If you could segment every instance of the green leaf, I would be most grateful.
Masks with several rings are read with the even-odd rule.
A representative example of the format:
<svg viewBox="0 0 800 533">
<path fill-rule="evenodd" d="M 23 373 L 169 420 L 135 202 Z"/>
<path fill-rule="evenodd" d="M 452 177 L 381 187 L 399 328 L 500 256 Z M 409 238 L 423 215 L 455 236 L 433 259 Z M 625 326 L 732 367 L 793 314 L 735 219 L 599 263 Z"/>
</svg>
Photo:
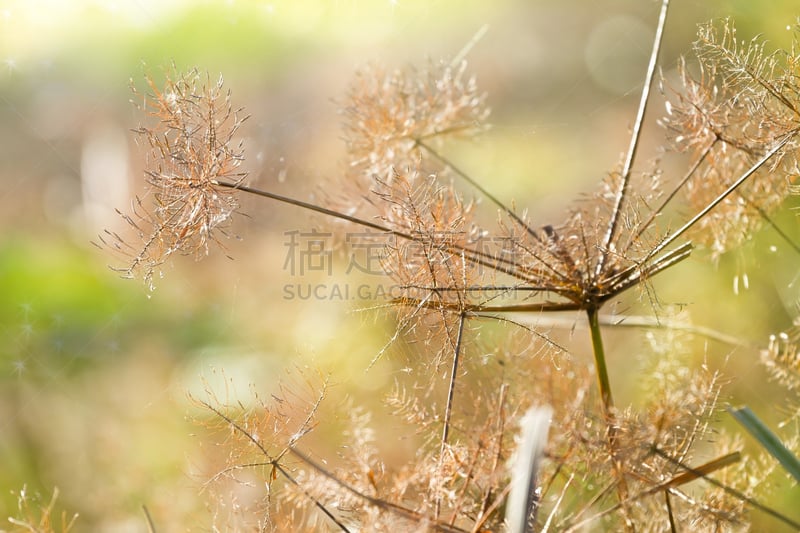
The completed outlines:
<svg viewBox="0 0 800 533">
<path fill-rule="evenodd" d="M 736 409 L 730 408 L 727 409 L 731 414 L 771 455 L 777 459 L 787 472 L 800 482 L 800 460 L 789 450 L 782 444 L 777 435 L 770 430 L 747 406 Z"/>
</svg>

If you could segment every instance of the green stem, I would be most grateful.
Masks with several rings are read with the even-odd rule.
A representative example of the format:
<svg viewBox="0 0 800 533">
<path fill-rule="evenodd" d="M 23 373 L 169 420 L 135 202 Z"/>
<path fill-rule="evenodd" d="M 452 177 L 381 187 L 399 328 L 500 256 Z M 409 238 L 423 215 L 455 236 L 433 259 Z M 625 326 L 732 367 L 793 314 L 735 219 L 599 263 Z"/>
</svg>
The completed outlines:
<svg viewBox="0 0 800 533">
<path fill-rule="evenodd" d="M 591 334 L 593 351 L 595 360 L 596 372 L 600 391 L 605 413 L 607 417 L 611 417 L 613 406 L 613 402 L 604 349 L 598 316 L 598 309 L 594 306 L 587 309 L 589 327 Z"/>
<path fill-rule="evenodd" d="M 591 306 L 586 309 L 591 335 L 597 376 L 607 428 L 609 449 L 616 476 L 617 484 L 616 488 L 623 515 L 623 521 L 626 531 L 634 531 L 627 506 L 627 502 L 629 493 L 624 468 L 619 456 L 618 435 L 618 428 L 612 396 L 598 314 L 598 306 Z"/>
</svg>

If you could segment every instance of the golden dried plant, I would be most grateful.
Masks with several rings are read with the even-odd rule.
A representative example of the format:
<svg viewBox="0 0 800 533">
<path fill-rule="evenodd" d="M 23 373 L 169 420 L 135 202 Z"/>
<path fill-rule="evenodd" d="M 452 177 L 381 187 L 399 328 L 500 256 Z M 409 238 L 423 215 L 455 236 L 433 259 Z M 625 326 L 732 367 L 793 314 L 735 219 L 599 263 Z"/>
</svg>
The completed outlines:
<svg viewBox="0 0 800 533">
<path fill-rule="evenodd" d="M 800 53 L 795 42 L 792 50 L 768 52 L 764 39 L 754 38 L 748 42 L 737 40 L 735 27 L 730 20 L 701 24 L 694 46 L 698 75 L 692 75 L 685 61 L 680 64 L 681 87 L 674 91 L 663 122 L 670 132 L 673 149 L 691 154 L 691 174 L 687 174 L 684 192 L 692 209 L 702 208 L 729 186 L 770 148 L 785 139 L 796 137 L 800 123 L 797 95 L 800 90 L 796 74 Z M 710 249 L 716 257 L 728 250 L 738 247 L 769 219 L 769 215 L 783 203 L 800 171 L 793 145 L 780 152 L 701 220 L 691 238 Z"/>
<path fill-rule="evenodd" d="M 412 460 L 400 466 L 383 462 L 366 412 L 354 410 L 346 442 L 335 465 L 299 447 L 297 436 L 310 432 L 319 401 L 306 406 L 307 415 L 284 416 L 283 408 L 304 404 L 278 397 L 253 409 L 210 393 L 202 405 L 212 412 L 229 453 L 217 479 L 253 471 L 266 486 L 261 513 L 248 527 L 281 530 L 323 527 L 322 522 L 344 531 L 502 531 L 518 420 L 531 405 L 547 404 L 553 413 L 545 458 L 527 500 L 532 510 L 526 530 L 573 531 L 595 528 L 633 531 L 734 530 L 745 526 L 752 509 L 765 510 L 793 528 L 800 525 L 752 497 L 762 479 L 735 440 L 716 438 L 712 427 L 719 413 L 724 377 L 707 365 L 695 366 L 677 329 L 662 326 L 680 323 L 661 308 L 652 339 L 647 398 L 643 405 L 616 405 L 607 368 L 603 328 L 611 323 L 603 307 L 633 287 L 646 289 L 652 277 L 686 259 L 698 245 L 707 245 L 713 257 L 742 244 L 781 205 L 796 174 L 798 88 L 794 73 L 800 58 L 795 51 L 767 54 L 762 40 L 740 44 L 730 21 L 701 26 L 695 49 L 698 65 L 680 62 L 680 87 L 673 90 L 663 121 L 675 150 L 690 153 L 686 172 L 675 180 L 663 175 L 657 162 L 640 171 L 638 151 L 668 12 L 664 0 L 631 139 L 620 164 L 602 180 L 598 191 L 573 206 L 560 224 L 540 225 L 498 199 L 443 155 L 440 145 L 447 136 L 473 134 L 485 129 L 486 99 L 462 62 L 430 67 L 419 76 L 372 67 L 357 75 L 344 106 L 348 169 L 343 178 L 344 197 L 323 206 L 245 185 L 238 169 L 243 154 L 233 138 L 243 119 L 220 89 L 194 72 L 168 81 L 160 92 L 152 82 L 147 108 L 158 124 L 138 130 L 151 149 L 152 167 L 147 172 L 152 208 L 137 200 L 134 216 L 126 217 L 143 245 L 129 248 L 116 233 L 103 241 L 133 257 L 124 274 L 140 273 L 149 284 L 162 262 L 175 252 L 202 256 L 237 207 L 236 194 L 254 194 L 345 221 L 387 237 L 381 266 L 402 292 L 387 305 L 398 312 L 397 338 L 416 339 L 420 356 L 405 380 L 399 380 L 385 403 L 398 418 L 416 428 L 419 446 Z M 565 311 L 585 313 L 593 358 L 591 362 L 554 341 L 537 322 L 546 313 Z M 462 188 L 470 188 L 499 209 L 497 227 L 481 227 Z M 796 357 L 792 343 L 780 337 L 764 355 L 775 369 Z M 292 432 L 285 423 L 298 418 L 305 421 Z M 284 480 L 284 491 L 273 490 L 277 478 Z"/>
<path fill-rule="evenodd" d="M 422 161 L 419 142 L 447 135 L 471 135 L 483 128 L 488 112 L 485 93 L 479 92 L 475 77 L 467 77 L 467 62 L 463 60 L 454 65 L 431 65 L 423 72 L 396 70 L 388 73 L 376 64 L 357 73 L 349 91 L 343 109 L 345 120 L 343 127 L 348 153 L 350 175 L 356 175 L 370 184 L 375 180 L 390 182 L 396 172 L 409 173 L 419 169 Z"/>
<path fill-rule="evenodd" d="M 77 514 L 69 516 L 65 510 L 59 514 L 55 512 L 56 503 L 58 499 L 59 491 L 55 489 L 49 501 L 42 502 L 39 496 L 30 493 L 24 486 L 17 494 L 17 515 L 7 519 L 12 529 L 0 529 L 4 533 L 69 533 L 75 526 L 78 518 Z"/>
<path fill-rule="evenodd" d="M 247 117 L 241 115 L 241 110 L 232 108 L 230 93 L 223 91 L 223 78 L 214 83 L 195 70 L 184 74 L 168 73 L 162 90 L 148 76 L 147 83 L 151 92 L 143 97 L 141 107 L 156 123 L 151 126 L 141 126 L 135 131 L 148 149 L 148 166 L 145 172 L 148 188 L 146 198 L 135 198 L 132 215 L 119 213 L 134 231 L 139 242 L 136 246 L 116 233 L 108 231 L 99 237 L 103 244 L 121 254 L 127 261 L 127 266 L 118 269 L 126 276 L 140 275 L 153 289 L 153 278 L 167 259 L 175 253 L 200 258 L 208 253 L 209 243 L 221 244 L 218 234 L 226 235 L 226 228 L 231 216 L 238 207 L 235 191 L 219 185 L 220 180 L 236 185 L 246 176 L 239 168 L 243 158 L 242 144 L 234 142 L 236 132 Z"/>
</svg>

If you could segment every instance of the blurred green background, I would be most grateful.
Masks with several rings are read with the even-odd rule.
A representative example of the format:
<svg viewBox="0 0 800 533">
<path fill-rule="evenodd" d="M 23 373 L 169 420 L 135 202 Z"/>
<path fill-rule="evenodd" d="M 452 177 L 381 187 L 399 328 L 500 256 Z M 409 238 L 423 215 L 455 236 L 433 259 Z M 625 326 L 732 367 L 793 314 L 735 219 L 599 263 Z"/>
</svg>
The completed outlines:
<svg viewBox="0 0 800 533">
<path fill-rule="evenodd" d="M 208 530 L 212 512 L 199 489 L 208 473 L 208 443 L 188 419 L 197 413 L 186 394 L 201 393 L 204 379 L 219 388 L 225 379 L 246 400 L 251 384 L 266 396 L 293 367 L 320 368 L 339 384 L 333 396 L 361 401 L 381 394 L 406 362 L 393 360 L 363 372 L 392 331 L 392 324 L 351 312 L 359 302 L 285 299 L 284 285 L 299 282 L 285 267 L 287 231 L 311 229 L 306 213 L 247 199 L 227 250 L 196 264 L 190 257 L 173 261 L 151 295 L 140 282 L 121 279 L 106 266 L 115 259 L 90 244 L 102 230 L 124 228 L 113 208 L 129 209 L 131 196 L 142 190 L 144 151 L 129 132 L 144 119 L 130 102 L 129 80 L 141 88 L 145 72 L 158 77 L 170 64 L 223 75 L 236 103 L 252 115 L 243 128 L 249 178 L 256 186 L 307 199 L 343 168 L 337 106 L 355 69 L 372 61 L 392 67 L 451 59 L 486 25 L 486 33 L 469 54 L 470 69 L 489 96 L 493 128 L 481 141 L 456 145 L 447 153 L 500 198 L 526 207 L 538 223 L 559 222 L 564 208 L 581 192 L 590 192 L 625 149 L 659 8 L 656 1 L 457 0 L 89 1 L 0 0 L 0 399 L 0 517 L 16 514 L 16 494 L 23 486 L 46 501 L 55 486 L 61 491 L 57 508 L 80 513 L 79 531 L 146 531 L 141 505 L 147 505 L 160 531 Z M 656 282 L 664 302 L 687 304 L 696 322 L 763 343 L 768 333 L 788 326 L 795 311 L 797 261 L 774 236 L 764 235 L 752 245 L 753 259 L 724 258 L 717 270 L 699 255 Z M 663 68 L 668 77 L 680 53 L 688 52 L 698 22 L 722 16 L 735 17 L 742 37 L 763 33 L 776 46 L 787 46 L 799 11 L 794 1 L 674 1 L 666 32 Z M 755 351 L 703 345 L 697 358 L 723 368 L 734 378 L 733 393 L 762 412 L 779 400 L 758 367 Z M 610 356 L 615 385 L 631 394 L 637 379 L 622 356 Z M 654 123 L 662 108 L 654 106 L 645 135 L 646 158 L 655 156 L 664 136 Z M 734 296 L 731 281 L 747 270 L 751 288 Z M 785 212 L 779 220 L 800 240 L 793 214 Z M 302 280 L 330 281 L 319 272 Z M 764 253 L 775 243 L 778 253 Z"/>
</svg>

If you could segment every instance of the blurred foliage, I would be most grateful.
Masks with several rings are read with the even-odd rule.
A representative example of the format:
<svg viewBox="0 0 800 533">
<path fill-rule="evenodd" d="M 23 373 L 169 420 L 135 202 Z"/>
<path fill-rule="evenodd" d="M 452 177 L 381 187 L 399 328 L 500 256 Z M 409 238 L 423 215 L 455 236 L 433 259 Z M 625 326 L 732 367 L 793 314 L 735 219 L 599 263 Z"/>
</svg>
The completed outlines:
<svg viewBox="0 0 800 533">
<path fill-rule="evenodd" d="M 3 242 L 0 248 L 0 288 L 4 295 L 0 311 L 0 321 L 10 326 L 2 331 L 3 363 L 21 372 L 35 372 L 36 368 L 25 368 L 25 355 L 36 357 L 34 361 L 46 375 L 48 368 L 57 367 L 70 374 L 99 359 L 113 358 L 136 342 L 143 334 L 158 335 L 167 332 L 168 349 L 179 355 L 217 342 L 221 335 L 213 314 L 209 309 L 165 308 L 179 302 L 162 302 L 159 306 L 148 305 L 138 285 L 120 282 L 97 262 L 97 255 L 89 255 L 60 241 L 14 239 Z M 188 316 L 191 320 L 175 321 L 174 316 Z M 3 379 L 12 377 L 4 373 Z"/>
<path fill-rule="evenodd" d="M 410 362 L 397 357 L 363 374 L 392 329 L 373 319 L 347 315 L 347 302 L 281 301 L 280 285 L 294 281 L 282 268 L 286 251 L 283 232 L 310 224 L 305 214 L 258 204 L 244 206 L 253 219 L 236 221 L 244 241 L 230 240 L 235 263 L 223 258 L 195 265 L 188 259 L 175 267 L 151 298 L 141 283 L 121 280 L 104 266 L 113 260 L 87 245 L 123 205 L 104 205 L 101 217 L 90 216 L 84 177 L 87 139 L 99 124 L 110 124 L 123 132 L 144 120 L 129 103 L 128 79 L 139 85 L 144 71 L 157 77 L 170 63 L 223 74 L 237 101 L 252 115 L 246 131 L 247 166 L 256 181 L 300 198 L 337 170 L 339 145 L 335 104 L 355 68 L 375 59 L 391 66 L 452 58 L 485 23 L 489 31 L 468 56 L 480 87 L 488 91 L 496 127 L 481 142 L 452 146 L 452 158 L 504 199 L 516 198 L 519 206 L 530 205 L 535 219 L 548 222 L 579 192 L 592 187 L 616 161 L 625 143 L 659 5 L 635 0 L 544 2 L 296 0 L 273 1 L 143 1 L 132 2 L 8 0 L 0 3 L 0 361 L 0 517 L 14 514 L 22 486 L 46 502 L 54 487 L 60 488 L 59 507 L 80 514 L 76 530 L 142 531 L 146 522 L 140 506 L 147 504 L 161 530 L 207 529 L 210 520 L 199 490 L 206 474 L 202 439 L 183 417 L 190 408 L 185 398 L 211 367 L 222 368 L 245 396 L 250 382 L 269 391 L 292 363 L 319 366 L 350 387 L 355 398 L 367 399 Z M 796 286 L 797 259 L 769 232 L 756 244 L 757 264 L 744 265 L 737 257 L 724 258 L 718 271 L 700 259 L 656 282 L 663 301 L 687 303 L 698 322 L 757 341 L 790 322 L 797 296 L 775 287 Z M 770 2 L 768 7 L 749 0 L 675 1 L 668 24 L 664 63 L 667 78 L 679 54 L 688 51 L 698 23 L 714 17 L 733 16 L 743 37 L 762 32 L 777 46 L 788 46 L 788 27 L 799 14 L 794 0 Z M 752 286 L 737 297 L 752 303 L 752 317 L 731 316 L 715 302 L 745 270 Z M 593 78 L 597 62 L 612 61 L 624 50 L 632 63 L 617 74 L 630 82 L 616 93 Z M 736 380 L 733 388 L 755 408 L 780 401 L 765 380 Z M 142 152 L 129 135 L 122 176 L 107 176 L 139 191 Z M 592 42 L 602 50 L 587 50 L 594 28 L 613 17 L 632 31 Z M 756 361 L 736 350 L 727 363 L 733 377 L 755 375 Z M 731 347 L 699 347 L 699 359 L 714 356 L 723 367 Z M 629 360 L 612 359 L 611 375 L 624 376 Z M 793 213 L 788 213 L 779 220 L 799 240 Z M 663 134 L 652 128 L 646 143 L 653 154 Z M 620 387 L 634 395 L 636 375 Z"/>
</svg>

